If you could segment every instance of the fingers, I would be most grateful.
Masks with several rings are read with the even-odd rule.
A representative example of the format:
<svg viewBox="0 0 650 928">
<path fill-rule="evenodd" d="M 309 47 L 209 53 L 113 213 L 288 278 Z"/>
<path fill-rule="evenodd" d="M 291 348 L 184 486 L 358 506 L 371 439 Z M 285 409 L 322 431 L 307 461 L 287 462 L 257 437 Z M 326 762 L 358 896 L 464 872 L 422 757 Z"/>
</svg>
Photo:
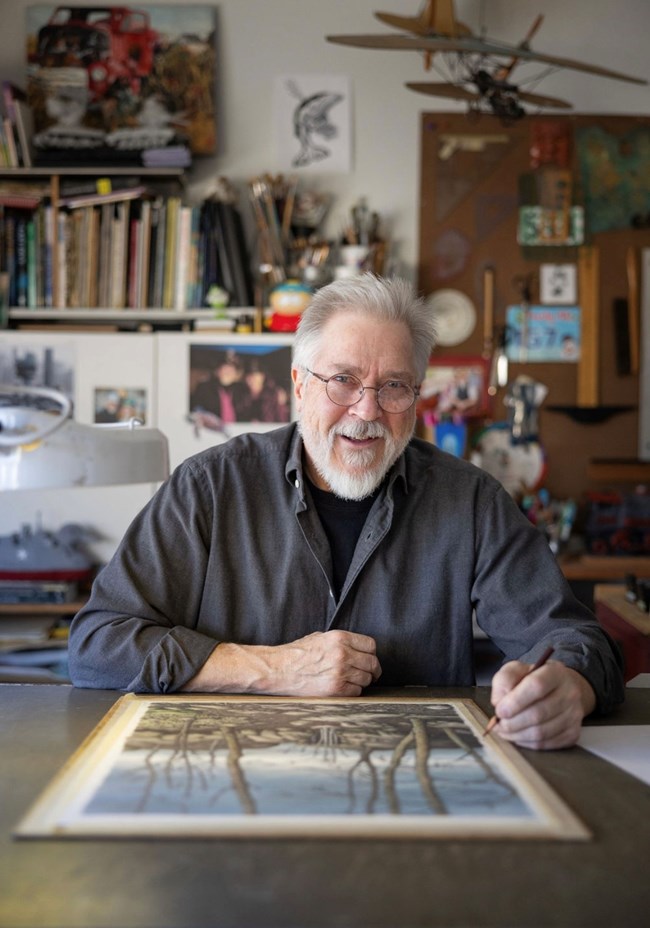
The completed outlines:
<svg viewBox="0 0 650 928">
<path fill-rule="evenodd" d="M 524 747 L 539 749 L 552 749 L 568 747 L 576 743 L 579 737 L 583 716 L 593 709 L 593 691 L 585 679 L 575 671 L 558 662 L 552 661 L 532 673 L 525 675 L 530 666 L 517 661 L 506 665 L 496 674 L 493 682 L 492 699 L 499 722 L 494 731 L 504 738 Z"/>
<path fill-rule="evenodd" d="M 323 633 L 314 633 L 286 646 L 280 646 L 288 660 L 286 671 L 286 685 L 291 687 L 291 694 L 319 696 L 356 696 L 381 676 L 381 667 L 376 654 L 375 640 L 367 636 L 340 630 L 334 630 Z"/>
<path fill-rule="evenodd" d="M 546 691 L 543 687 L 545 676 L 541 672 L 548 668 L 549 664 L 530 674 L 531 665 L 520 661 L 511 661 L 502 666 L 493 677 L 491 695 L 491 701 L 499 716 L 504 718 L 515 715 L 531 703 L 542 697 Z"/>
</svg>

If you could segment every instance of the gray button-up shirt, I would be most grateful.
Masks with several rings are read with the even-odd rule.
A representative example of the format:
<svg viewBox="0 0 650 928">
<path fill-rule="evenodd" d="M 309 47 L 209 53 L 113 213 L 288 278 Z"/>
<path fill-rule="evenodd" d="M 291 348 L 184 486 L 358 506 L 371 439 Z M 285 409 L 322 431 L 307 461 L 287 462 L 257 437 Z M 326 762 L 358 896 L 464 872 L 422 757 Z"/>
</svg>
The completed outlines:
<svg viewBox="0 0 650 928">
<path fill-rule="evenodd" d="M 574 598 L 542 534 L 527 521 L 500 483 L 476 467 L 415 438 L 389 474 L 367 518 L 338 601 L 333 595 L 330 547 L 304 485 L 301 440 L 294 424 L 263 434 L 244 434 L 183 462 L 133 522 L 113 558 L 96 579 L 89 602 L 73 621 L 70 638 L 70 673 L 75 685 L 158 693 L 177 691 L 196 674 L 219 641 L 275 645 L 326 629 L 345 629 L 374 637 L 383 671 L 379 685 L 473 685 L 473 616 L 508 659 L 534 660 L 549 643 L 555 646 L 554 658 L 581 672 L 594 687 L 601 712 L 623 699 L 619 655 L 590 612 Z"/>
</svg>

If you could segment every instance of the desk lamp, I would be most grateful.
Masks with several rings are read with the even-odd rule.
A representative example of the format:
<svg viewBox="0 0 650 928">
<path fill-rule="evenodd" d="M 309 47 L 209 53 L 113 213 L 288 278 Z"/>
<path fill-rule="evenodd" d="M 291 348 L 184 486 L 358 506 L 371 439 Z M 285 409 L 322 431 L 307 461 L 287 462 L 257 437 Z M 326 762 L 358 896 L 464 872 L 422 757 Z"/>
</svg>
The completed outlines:
<svg viewBox="0 0 650 928">
<path fill-rule="evenodd" d="M 137 418 L 124 423 L 88 426 L 74 422 L 71 413 L 73 404 L 64 393 L 47 388 L 0 385 L 0 491 L 57 487 L 75 487 L 156 482 L 164 480 L 169 475 L 169 455 L 167 438 L 158 429 L 145 428 Z"/>
</svg>

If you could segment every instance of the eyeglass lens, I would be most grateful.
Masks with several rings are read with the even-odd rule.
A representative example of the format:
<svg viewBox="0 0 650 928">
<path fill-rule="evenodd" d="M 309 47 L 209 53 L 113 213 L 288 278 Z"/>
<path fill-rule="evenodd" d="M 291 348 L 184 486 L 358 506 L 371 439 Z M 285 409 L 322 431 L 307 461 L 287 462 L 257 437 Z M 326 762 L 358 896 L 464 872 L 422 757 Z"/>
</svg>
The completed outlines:
<svg viewBox="0 0 650 928">
<path fill-rule="evenodd" d="M 381 386 L 377 391 L 377 401 L 380 407 L 387 412 L 404 412 L 414 403 L 415 393 L 409 385 L 398 381 L 389 381 Z M 364 387 L 360 380 L 350 375 L 335 375 L 326 382 L 327 394 L 331 401 L 338 405 L 345 406 L 350 406 L 359 402 L 365 389 L 374 389 Z"/>
</svg>

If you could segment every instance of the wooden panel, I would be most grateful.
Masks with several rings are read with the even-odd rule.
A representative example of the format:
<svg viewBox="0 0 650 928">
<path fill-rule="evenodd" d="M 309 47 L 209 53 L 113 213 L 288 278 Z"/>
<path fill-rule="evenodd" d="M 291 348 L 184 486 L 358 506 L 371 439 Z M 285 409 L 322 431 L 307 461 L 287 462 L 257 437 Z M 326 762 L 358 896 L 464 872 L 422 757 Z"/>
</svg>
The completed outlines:
<svg viewBox="0 0 650 928">
<path fill-rule="evenodd" d="M 600 328 L 599 307 L 599 255 L 598 248 L 593 246 L 583 246 L 578 249 L 578 279 L 581 313 L 581 353 L 578 367 L 576 405 L 583 407 L 595 407 L 599 405 L 599 332 Z"/>
<path fill-rule="evenodd" d="M 421 187 L 418 286 L 425 295 L 442 288 L 459 289 L 474 301 L 479 319 L 473 333 L 464 343 L 443 350 L 445 354 L 481 355 L 491 315 L 497 330 L 504 325 L 506 308 L 519 302 L 517 279 L 531 274 L 536 282 L 541 263 L 578 263 L 578 248 L 523 249 L 516 243 L 521 178 L 531 174 L 531 131 L 537 121 L 567 122 L 574 128 L 595 125 L 621 137 L 637 127 L 650 126 L 650 118 L 629 116 L 530 116 L 509 127 L 488 115 L 472 120 L 463 114 L 423 113 L 421 124 Z M 595 295 L 597 306 L 587 334 L 594 348 L 587 364 L 510 362 L 510 379 L 523 373 L 547 385 L 549 392 L 540 412 L 540 435 L 549 460 L 547 486 L 554 496 L 580 498 L 586 489 L 602 489 L 602 484 L 593 485 L 587 473 L 591 459 L 637 459 L 639 377 L 634 373 L 621 375 L 617 371 L 613 300 L 635 298 L 628 288 L 631 249 L 650 248 L 650 228 L 629 228 L 596 233 L 586 244 L 598 250 L 600 257 Z M 626 407 L 630 410 L 596 425 L 579 423 L 550 407 L 574 407 L 578 402 Z M 485 269 L 494 268 L 494 300 L 485 307 Z M 501 389 L 493 400 L 492 417 L 495 421 L 507 418 Z M 574 178 L 579 175 L 574 151 Z M 533 303 L 539 298 L 534 289 Z"/>
</svg>

